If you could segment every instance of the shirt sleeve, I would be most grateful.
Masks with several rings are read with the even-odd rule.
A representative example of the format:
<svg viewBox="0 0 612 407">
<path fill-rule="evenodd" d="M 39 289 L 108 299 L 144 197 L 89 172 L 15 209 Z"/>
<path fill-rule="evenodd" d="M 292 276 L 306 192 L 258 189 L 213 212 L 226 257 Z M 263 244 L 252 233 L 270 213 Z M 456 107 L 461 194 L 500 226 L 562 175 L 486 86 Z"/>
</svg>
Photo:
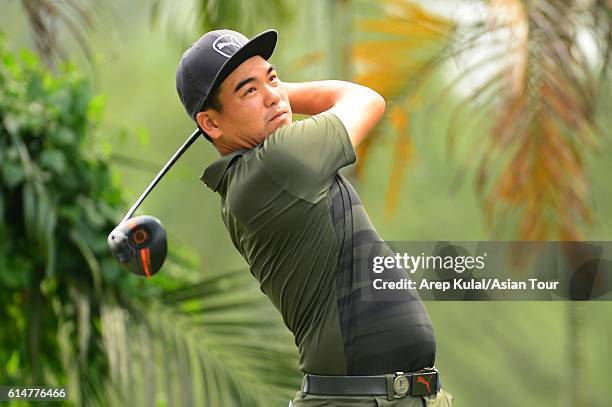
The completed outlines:
<svg viewBox="0 0 612 407">
<path fill-rule="evenodd" d="M 325 112 L 318 115 L 281 127 L 267 138 L 262 145 L 258 153 L 264 168 L 285 190 L 297 197 L 313 203 L 318 202 L 326 193 L 339 169 L 356 161 L 356 156 L 348 133 L 342 122 L 334 113 Z"/>
</svg>

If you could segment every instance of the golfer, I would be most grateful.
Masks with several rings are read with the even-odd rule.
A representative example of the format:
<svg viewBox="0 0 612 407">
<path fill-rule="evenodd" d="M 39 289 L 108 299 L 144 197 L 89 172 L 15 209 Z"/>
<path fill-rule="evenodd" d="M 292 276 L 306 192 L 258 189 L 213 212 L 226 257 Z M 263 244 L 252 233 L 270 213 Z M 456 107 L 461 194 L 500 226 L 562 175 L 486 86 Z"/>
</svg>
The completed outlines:
<svg viewBox="0 0 612 407">
<path fill-rule="evenodd" d="M 434 367 L 436 347 L 431 321 L 417 292 L 406 290 L 391 293 L 372 289 L 372 278 L 379 277 L 392 281 L 408 277 L 403 269 L 393 269 L 373 275 L 370 260 L 375 256 L 394 256 L 392 252 L 377 233 L 352 185 L 338 171 L 356 161 L 355 148 L 383 116 L 385 100 L 373 90 L 356 84 L 334 80 L 302 83 L 285 83 L 280 80 L 276 69 L 269 61 L 277 42 L 277 31 L 266 31 L 249 40 L 241 33 L 224 29 L 206 33 L 184 53 L 178 67 L 176 79 L 179 96 L 187 112 L 222 156 L 206 168 L 202 176 L 203 183 L 221 196 L 221 214 L 234 245 L 249 265 L 262 290 L 281 313 L 286 325 L 294 335 L 300 358 L 299 367 L 305 373 L 302 387 L 290 404 L 297 406 L 451 406 L 453 396 L 441 389 L 440 373 Z M 292 122 L 292 113 L 309 115 L 308 119 Z"/>
</svg>

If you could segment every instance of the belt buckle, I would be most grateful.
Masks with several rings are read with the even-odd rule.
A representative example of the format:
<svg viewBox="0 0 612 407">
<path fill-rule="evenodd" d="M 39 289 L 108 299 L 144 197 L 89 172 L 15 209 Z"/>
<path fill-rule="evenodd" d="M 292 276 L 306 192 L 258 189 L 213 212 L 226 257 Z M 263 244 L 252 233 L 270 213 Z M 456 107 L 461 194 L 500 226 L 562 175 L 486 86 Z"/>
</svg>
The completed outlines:
<svg viewBox="0 0 612 407">
<path fill-rule="evenodd" d="M 394 375 L 393 385 L 394 393 L 394 397 L 397 399 L 404 397 L 408 392 L 410 388 L 409 381 L 407 377 L 405 376 L 403 372 L 396 372 Z"/>
<path fill-rule="evenodd" d="M 436 393 L 437 389 L 437 382 L 438 378 L 437 374 L 437 370 L 430 368 L 426 368 L 418 372 L 413 373 L 411 377 L 410 389 L 412 396 L 419 396 L 428 395 Z"/>
</svg>

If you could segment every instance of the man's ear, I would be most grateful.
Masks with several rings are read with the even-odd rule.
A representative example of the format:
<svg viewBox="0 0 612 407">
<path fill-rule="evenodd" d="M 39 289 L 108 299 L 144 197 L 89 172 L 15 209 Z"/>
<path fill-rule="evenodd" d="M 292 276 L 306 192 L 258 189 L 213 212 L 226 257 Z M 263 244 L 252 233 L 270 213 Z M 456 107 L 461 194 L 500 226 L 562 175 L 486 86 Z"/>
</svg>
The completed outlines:
<svg viewBox="0 0 612 407">
<path fill-rule="evenodd" d="M 197 113 L 196 118 L 197 123 L 204 132 L 209 135 L 213 139 L 218 139 L 222 134 L 220 128 L 219 128 L 215 119 L 209 110 L 201 111 L 201 112 Z"/>
</svg>

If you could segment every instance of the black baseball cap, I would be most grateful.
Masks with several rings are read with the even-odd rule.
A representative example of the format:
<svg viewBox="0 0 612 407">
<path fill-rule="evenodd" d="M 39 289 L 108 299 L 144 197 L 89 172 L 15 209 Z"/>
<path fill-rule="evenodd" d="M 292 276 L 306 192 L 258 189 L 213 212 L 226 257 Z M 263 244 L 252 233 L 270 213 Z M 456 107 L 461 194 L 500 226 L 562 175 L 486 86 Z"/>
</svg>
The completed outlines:
<svg viewBox="0 0 612 407">
<path fill-rule="evenodd" d="M 259 55 L 267 60 L 271 57 L 276 44 L 278 35 L 276 30 L 268 30 L 261 33 L 249 40 L 241 33 L 226 29 L 221 29 L 208 32 L 202 36 L 185 51 L 179 63 L 176 74 L 176 86 L 181 101 L 189 116 L 195 121 L 197 113 L 201 111 L 210 94 L 244 61 L 254 56 Z"/>
</svg>

